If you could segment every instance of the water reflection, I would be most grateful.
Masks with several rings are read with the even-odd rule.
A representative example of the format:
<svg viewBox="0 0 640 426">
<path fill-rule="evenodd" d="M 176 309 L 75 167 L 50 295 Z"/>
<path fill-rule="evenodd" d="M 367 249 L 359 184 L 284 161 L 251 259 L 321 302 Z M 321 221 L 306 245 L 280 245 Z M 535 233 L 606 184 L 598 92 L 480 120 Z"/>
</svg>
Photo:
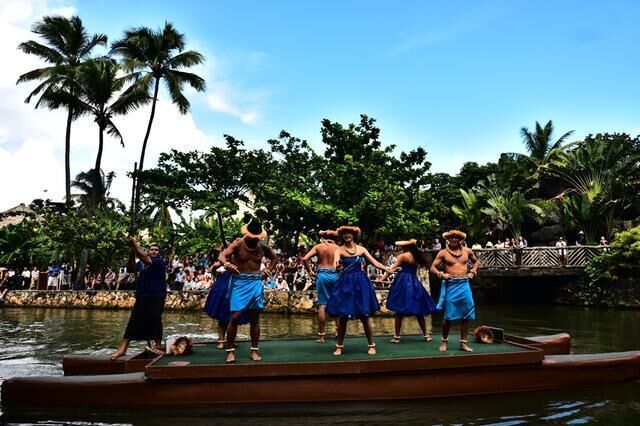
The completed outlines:
<svg viewBox="0 0 640 426">
<path fill-rule="evenodd" d="M 578 424 L 600 422 L 607 424 L 635 424 L 640 418 L 640 382 L 575 390 L 412 401 L 378 401 L 355 403 L 335 403 L 284 404 L 205 408 L 106 411 L 54 410 L 5 413 L 2 421 L 99 423 L 116 424 L 140 423 L 149 424 L 209 424 L 213 422 L 278 424 L 305 423 L 321 424 L 384 423 L 509 425 L 546 423 L 555 424 Z M 107 352 L 117 347 L 128 318 L 128 311 L 0 308 L 0 377 L 61 374 L 61 358 L 68 352 Z M 587 308 L 552 306 L 481 306 L 477 314 L 482 323 L 502 326 L 511 333 L 523 335 L 539 335 L 567 331 L 572 334 L 574 351 L 580 353 L 633 350 L 640 348 L 640 312 Z M 262 318 L 262 333 L 265 338 L 308 336 L 316 333 L 314 317 L 299 315 L 271 314 Z M 166 334 L 186 334 L 199 339 L 216 339 L 215 323 L 204 315 L 194 312 L 167 312 L 164 318 Z M 376 316 L 374 323 L 376 334 L 392 334 L 393 318 Z M 403 328 L 404 333 L 419 333 L 416 321 L 407 320 Z M 354 321 L 349 324 L 349 334 L 363 334 L 359 323 Z M 247 338 L 248 326 L 240 327 L 240 336 Z M 439 331 L 440 319 L 433 320 L 433 328 Z"/>
</svg>

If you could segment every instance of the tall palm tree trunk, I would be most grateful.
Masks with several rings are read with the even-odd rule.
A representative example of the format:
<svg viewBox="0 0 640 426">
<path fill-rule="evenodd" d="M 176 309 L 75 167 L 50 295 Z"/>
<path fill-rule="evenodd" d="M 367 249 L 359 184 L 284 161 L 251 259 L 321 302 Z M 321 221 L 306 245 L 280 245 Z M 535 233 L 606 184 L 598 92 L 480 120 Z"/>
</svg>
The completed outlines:
<svg viewBox="0 0 640 426">
<path fill-rule="evenodd" d="M 224 231 L 222 217 L 219 211 L 216 211 L 217 219 L 221 237 L 223 249 L 227 249 L 227 243 Z"/>
<path fill-rule="evenodd" d="M 70 144 L 71 128 L 73 111 L 69 107 L 68 113 L 66 129 L 65 142 L 65 201 L 68 206 L 71 202 L 71 186 L 70 163 Z"/>
<path fill-rule="evenodd" d="M 103 155 L 104 134 L 104 130 L 103 126 L 99 124 L 99 145 L 98 152 L 96 158 L 96 162 L 94 168 L 93 181 L 93 189 L 91 210 L 97 207 L 100 195 L 99 190 L 101 186 L 101 174 L 100 176 L 102 153 Z"/>
<path fill-rule="evenodd" d="M 157 76 L 155 82 L 154 94 L 152 104 L 151 113 L 149 119 L 147 128 L 143 142 L 140 158 L 138 170 L 138 174 L 136 178 L 136 190 L 135 205 L 134 214 L 138 210 L 141 191 L 142 186 L 140 180 L 139 174 L 143 169 L 144 165 L 144 161 L 146 150 L 147 145 L 152 125 L 154 119 L 156 106 L 158 95 L 160 80 Z"/>
</svg>

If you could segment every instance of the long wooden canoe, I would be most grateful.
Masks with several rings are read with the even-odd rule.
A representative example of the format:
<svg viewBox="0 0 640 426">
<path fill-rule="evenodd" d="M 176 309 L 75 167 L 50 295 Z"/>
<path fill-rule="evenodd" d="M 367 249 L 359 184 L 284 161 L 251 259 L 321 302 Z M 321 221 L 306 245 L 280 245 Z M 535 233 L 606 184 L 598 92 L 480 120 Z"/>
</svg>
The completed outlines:
<svg viewBox="0 0 640 426">
<path fill-rule="evenodd" d="M 319 345 L 307 340 L 267 341 L 261 343 L 262 362 L 254 363 L 248 359 L 249 343 L 241 343 L 237 351 L 238 361 L 233 365 L 224 365 L 224 351 L 219 351 L 212 345 L 195 345 L 193 354 L 181 357 L 157 357 L 145 366 L 145 370 L 131 373 L 53 377 L 28 377 L 7 379 L 2 385 L 2 403 L 5 408 L 34 405 L 57 406 L 89 405 L 98 407 L 117 406 L 184 406 L 260 402 L 347 401 L 421 398 L 513 392 L 565 388 L 640 379 L 640 351 L 586 355 L 549 355 L 539 348 L 508 341 L 491 345 L 474 344 L 475 353 L 470 354 L 457 350 L 458 340 L 450 336 L 450 350 L 444 354 L 437 351 L 437 341 L 426 345 L 418 336 L 408 337 L 398 346 L 377 337 L 378 355 L 366 356 L 366 341 L 362 338 L 350 338 L 345 341 L 345 354 L 339 358 L 331 356 L 331 345 Z"/>
</svg>

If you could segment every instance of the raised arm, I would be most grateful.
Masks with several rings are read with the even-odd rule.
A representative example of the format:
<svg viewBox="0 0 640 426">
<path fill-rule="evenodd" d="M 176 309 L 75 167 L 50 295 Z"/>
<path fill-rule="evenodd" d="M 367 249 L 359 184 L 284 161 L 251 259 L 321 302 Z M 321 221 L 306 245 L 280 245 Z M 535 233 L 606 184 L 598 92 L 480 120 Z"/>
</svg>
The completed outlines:
<svg viewBox="0 0 640 426">
<path fill-rule="evenodd" d="M 317 255 L 317 250 L 315 245 L 302 259 L 305 268 L 309 274 L 309 275 L 313 274 L 310 266 L 309 261 L 312 257 Z"/>
<path fill-rule="evenodd" d="M 150 256 L 142 250 L 140 246 L 139 246 L 135 237 L 130 235 L 129 239 L 129 243 L 132 249 L 136 255 L 141 261 L 147 265 L 151 265 L 152 261 Z"/>
<path fill-rule="evenodd" d="M 384 271 L 390 273 L 391 271 L 392 270 L 379 262 L 371 255 L 370 254 L 366 248 L 362 247 L 364 257 L 366 258 L 368 262 L 372 264 L 377 268 Z"/>
</svg>

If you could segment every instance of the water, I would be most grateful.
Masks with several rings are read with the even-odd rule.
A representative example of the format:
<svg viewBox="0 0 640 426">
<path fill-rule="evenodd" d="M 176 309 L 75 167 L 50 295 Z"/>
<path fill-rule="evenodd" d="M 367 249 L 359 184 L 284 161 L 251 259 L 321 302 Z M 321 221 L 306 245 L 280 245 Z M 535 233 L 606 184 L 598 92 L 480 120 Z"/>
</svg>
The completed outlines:
<svg viewBox="0 0 640 426">
<path fill-rule="evenodd" d="M 223 423 L 300 424 L 323 424 L 383 423 L 500 425 L 505 426 L 525 424 L 640 424 L 640 382 L 570 390 L 394 402 L 325 403 L 249 405 L 209 408 L 101 410 L 83 408 L 5 413 L 1 421 L 44 424 L 70 423 L 79 424 L 154 424 L 185 425 Z M 0 377 L 62 374 L 62 355 L 72 352 L 88 353 L 109 352 L 116 348 L 127 321 L 129 312 L 112 310 L 77 310 L 26 308 L 0 308 Z M 565 331 L 572 333 L 574 353 L 591 353 L 640 349 L 640 311 L 553 306 L 485 306 L 478 308 L 478 316 L 485 324 L 502 325 L 508 332 L 524 336 L 549 334 Z M 199 339 L 215 339 L 215 324 L 207 316 L 194 312 L 166 312 L 164 318 L 166 334 L 186 334 Z M 281 337 L 308 336 L 314 333 L 315 320 L 312 316 L 269 314 L 262 318 L 263 337 Z M 393 320 L 388 317 L 375 317 L 375 334 L 392 334 Z M 403 332 L 416 334 L 419 330 L 415 321 L 407 320 Z M 349 334 L 361 333 L 358 323 L 351 322 Z M 248 329 L 246 325 L 240 329 L 240 337 L 247 337 Z M 438 316 L 433 322 L 434 329 L 438 331 L 440 324 Z M 131 349 L 142 347 L 134 344 Z"/>
</svg>

